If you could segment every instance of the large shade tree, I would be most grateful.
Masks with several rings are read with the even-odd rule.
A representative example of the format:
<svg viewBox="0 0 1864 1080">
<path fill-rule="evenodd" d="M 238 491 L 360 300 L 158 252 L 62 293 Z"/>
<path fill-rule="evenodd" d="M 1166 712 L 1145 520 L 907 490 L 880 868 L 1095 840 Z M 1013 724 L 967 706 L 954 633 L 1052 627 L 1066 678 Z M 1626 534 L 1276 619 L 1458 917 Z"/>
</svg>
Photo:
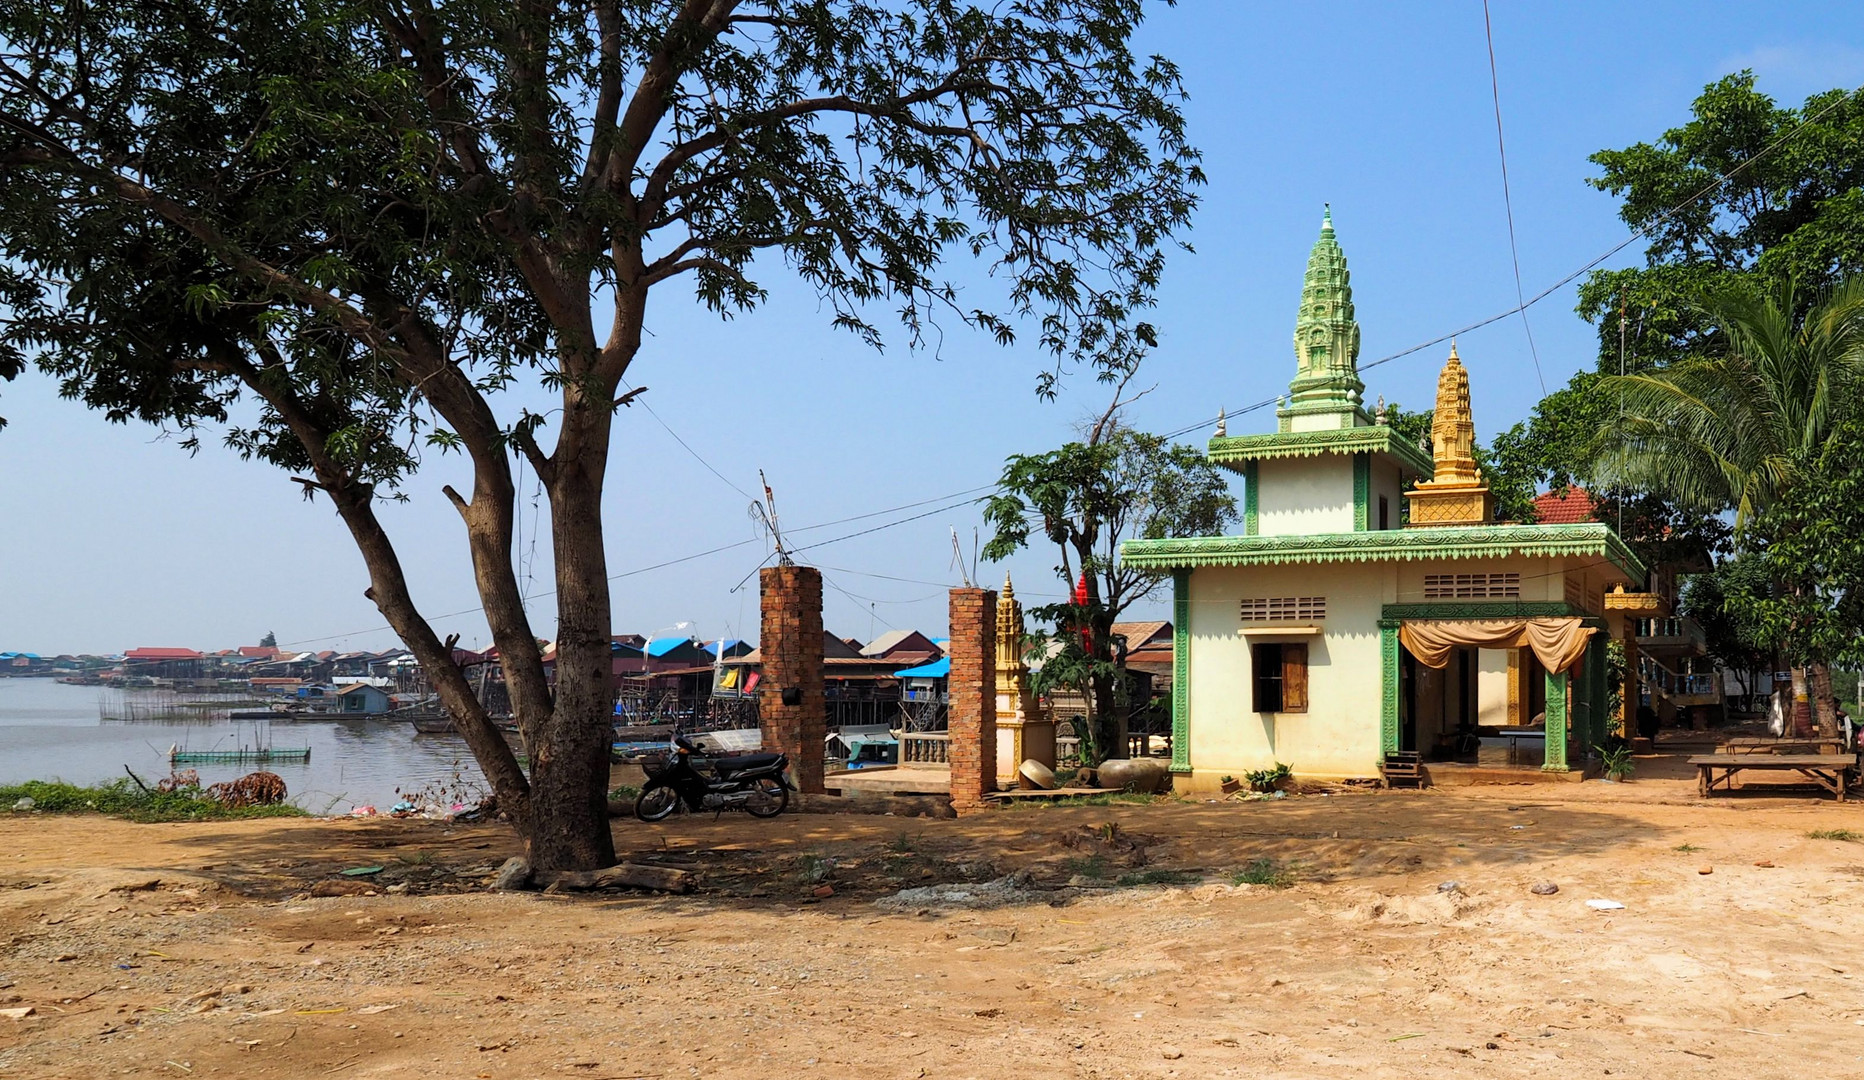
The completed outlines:
<svg viewBox="0 0 1864 1080">
<path fill-rule="evenodd" d="M 612 427 L 641 348 L 650 295 L 733 314 L 763 302 L 768 274 L 790 274 L 818 291 L 834 324 L 878 345 L 885 311 L 914 345 L 947 318 L 1008 344 L 1023 331 L 1046 349 L 1039 389 L 1074 365 L 1129 366 L 1154 336 L 1143 318 L 1174 236 L 1187 226 L 1201 174 L 1184 132 L 1177 70 L 1131 50 L 1143 0 L 1025 0 L 975 5 L 945 0 L 447 0 L 0 0 L 0 376 L 34 362 L 111 420 L 164 424 L 194 446 L 216 425 L 235 450 L 284 469 L 342 516 L 368 568 L 368 595 L 430 675 L 539 869 L 596 867 L 614 861 L 604 799 L 610 705 L 610 606 L 602 499 Z M 471 487 L 445 494 L 457 508 L 531 768 L 523 772 L 413 599 L 376 502 L 397 495 L 433 448 L 458 450 L 471 465 Z M 556 678 L 550 683 L 513 567 L 514 456 L 534 470 L 549 501 L 558 609 Z M 501 411 L 501 390 L 540 385 L 558 400 L 546 414 Z M 943 268 L 956 259 L 978 268 L 962 291 Z"/>
</svg>

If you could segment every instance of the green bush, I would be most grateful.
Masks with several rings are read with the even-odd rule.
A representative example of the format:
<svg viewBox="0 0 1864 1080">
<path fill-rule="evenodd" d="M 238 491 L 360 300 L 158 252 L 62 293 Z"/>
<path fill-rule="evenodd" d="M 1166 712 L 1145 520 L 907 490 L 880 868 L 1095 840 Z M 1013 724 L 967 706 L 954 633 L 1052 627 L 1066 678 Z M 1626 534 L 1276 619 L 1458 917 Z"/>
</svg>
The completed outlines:
<svg viewBox="0 0 1864 1080">
<path fill-rule="evenodd" d="M 305 810 L 290 804 L 230 808 L 204 795 L 199 788 L 187 788 L 174 792 L 146 791 L 127 778 L 85 788 L 62 782 L 33 781 L 0 787 L 0 812 L 6 812 L 22 798 L 32 798 L 35 811 L 56 814 L 97 813 L 123 817 L 136 822 L 165 822 L 308 816 Z"/>
</svg>

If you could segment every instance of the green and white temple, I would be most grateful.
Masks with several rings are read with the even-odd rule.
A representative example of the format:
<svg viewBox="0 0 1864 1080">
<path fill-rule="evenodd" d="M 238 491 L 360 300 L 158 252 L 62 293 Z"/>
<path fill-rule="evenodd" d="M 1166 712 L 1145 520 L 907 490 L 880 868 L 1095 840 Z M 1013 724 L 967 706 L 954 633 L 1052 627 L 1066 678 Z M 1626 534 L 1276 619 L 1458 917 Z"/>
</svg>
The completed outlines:
<svg viewBox="0 0 1864 1080">
<path fill-rule="evenodd" d="M 1223 779 L 1286 762 L 1300 778 L 1374 777 L 1388 752 L 1417 751 L 1440 778 L 1463 766 L 1514 767 L 1566 774 L 1607 736 L 1605 645 L 1624 631 L 1620 614 L 1607 611 L 1606 592 L 1638 587 L 1646 571 L 1613 531 L 1599 523 L 1547 525 L 1495 522 L 1494 503 L 1475 464 L 1467 376 L 1453 345 L 1440 379 L 1429 453 L 1366 410 L 1349 271 L 1329 213 L 1309 258 L 1295 329 L 1296 371 L 1272 433 L 1231 436 L 1220 419 L 1207 456 L 1243 477 L 1244 534 L 1126 542 L 1127 563 L 1172 573 L 1174 585 L 1173 769 L 1181 789 L 1216 789 Z"/>
</svg>

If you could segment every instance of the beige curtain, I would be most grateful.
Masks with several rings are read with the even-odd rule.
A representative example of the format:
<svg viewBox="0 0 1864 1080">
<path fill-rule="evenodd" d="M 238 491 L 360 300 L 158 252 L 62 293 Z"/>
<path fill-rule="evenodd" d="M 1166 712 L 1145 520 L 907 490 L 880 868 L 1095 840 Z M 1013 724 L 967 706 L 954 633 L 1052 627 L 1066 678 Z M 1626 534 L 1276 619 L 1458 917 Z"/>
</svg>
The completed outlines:
<svg viewBox="0 0 1864 1080">
<path fill-rule="evenodd" d="M 1405 620 L 1400 625 L 1400 641 L 1411 654 L 1428 667 L 1440 669 L 1447 666 L 1451 654 L 1457 647 L 1504 648 L 1529 648 L 1548 671 L 1559 673 L 1574 670 L 1583 657 L 1589 638 L 1596 628 L 1586 627 L 1579 617 L 1540 617 L 1531 619 L 1463 621 Z"/>
</svg>

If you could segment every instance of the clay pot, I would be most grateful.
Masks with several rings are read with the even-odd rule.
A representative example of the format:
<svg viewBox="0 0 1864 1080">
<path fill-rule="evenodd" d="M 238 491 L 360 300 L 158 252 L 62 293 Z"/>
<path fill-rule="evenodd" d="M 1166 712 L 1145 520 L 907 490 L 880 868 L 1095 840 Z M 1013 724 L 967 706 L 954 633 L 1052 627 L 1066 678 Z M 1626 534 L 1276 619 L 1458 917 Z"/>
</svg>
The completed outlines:
<svg viewBox="0 0 1864 1080">
<path fill-rule="evenodd" d="M 1167 781 L 1169 773 L 1166 764 L 1158 759 L 1146 758 L 1130 759 L 1110 759 L 1101 763 L 1098 769 L 1098 785 L 1104 788 L 1114 788 L 1137 793 L 1155 793 Z"/>
</svg>

